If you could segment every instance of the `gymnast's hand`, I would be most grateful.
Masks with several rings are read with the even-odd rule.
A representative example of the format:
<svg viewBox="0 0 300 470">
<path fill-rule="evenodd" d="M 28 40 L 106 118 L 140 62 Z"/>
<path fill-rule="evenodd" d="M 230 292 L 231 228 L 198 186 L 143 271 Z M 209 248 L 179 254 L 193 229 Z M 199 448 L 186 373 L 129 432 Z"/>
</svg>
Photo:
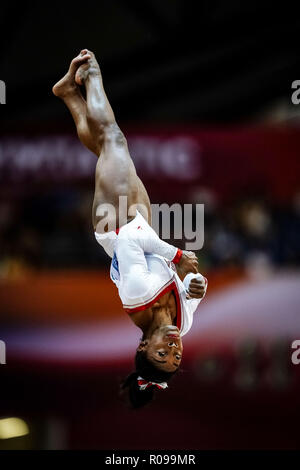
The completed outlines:
<svg viewBox="0 0 300 470">
<path fill-rule="evenodd" d="M 191 298 L 201 299 L 205 296 L 206 286 L 204 278 L 202 279 L 195 278 L 190 280 L 189 287 L 187 294 L 187 299 L 193 299 Z"/>
<path fill-rule="evenodd" d="M 196 256 L 194 252 L 190 251 L 186 251 L 184 250 L 182 254 L 181 258 L 178 264 L 178 267 L 182 274 L 185 275 L 191 272 L 196 274 L 197 272 L 198 274 L 198 261 Z"/>
</svg>

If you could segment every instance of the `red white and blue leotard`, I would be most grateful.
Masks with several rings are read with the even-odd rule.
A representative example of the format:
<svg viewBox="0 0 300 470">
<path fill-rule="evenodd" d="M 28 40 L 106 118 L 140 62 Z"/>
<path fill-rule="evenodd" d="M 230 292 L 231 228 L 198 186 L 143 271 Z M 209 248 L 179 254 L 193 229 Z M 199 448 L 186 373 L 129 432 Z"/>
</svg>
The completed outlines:
<svg viewBox="0 0 300 470">
<path fill-rule="evenodd" d="M 202 299 L 187 299 L 187 286 L 182 282 L 177 274 L 174 264 L 180 260 L 181 250 L 161 240 L 140 213 L 138 211 L 136 217 L 128 223 L 120 228 L 118 232 L 109 232 L 102 234 L 95 233 L 96 239 L 112 259 L 110 271 L 111 279 L 117 286 L 124 309 L 130 314 L 150 307 L 165 293 L 172 290 L 175 296 L 177 312 L 177 325 L 182 336 L 188 332 L 192 325 L 194 312 Z M 205 286 L 207 286 L 207 280 L 200 275 Z"/>
</svg>

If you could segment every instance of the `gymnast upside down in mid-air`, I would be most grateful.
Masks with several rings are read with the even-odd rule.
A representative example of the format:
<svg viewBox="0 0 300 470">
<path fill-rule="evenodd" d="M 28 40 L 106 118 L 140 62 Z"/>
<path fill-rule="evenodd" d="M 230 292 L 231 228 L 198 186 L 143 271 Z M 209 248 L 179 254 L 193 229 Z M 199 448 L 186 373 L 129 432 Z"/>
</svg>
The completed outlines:
<svg viewBox="0 0 300 470">
<path fill-rule="evenodd" d="M 95 192 L 92 213 L 92 220 L 96 239 L 112 259 L 110 272 L 111 278 L 116 285 L 124 308 L 136 326 L 142 330 L 143 335 L 135 355 L 135 372 L 131 373 L 122 384 L 122 391 L 128 390 L 131 404 L 134 409 L 142 406 L 152 399 L 155 390 L 166 388 L 168 382 L 177 371 L 181 362 L 183 349 L 181 337 L 188 332 L 192 325 L 194 312 L 206 292 L 207 280 L 198 273 L 198 263 L 194 252 L 183 251 L 161 240 L 151 226 L 151 205 L 146 189 L 137 174 L 129 152 L 126 140 L 116 121 L 115 117 L 104 90 L 100 69 L 92 51 L 85 49 L 71 61 L 68 73 L 53 87 L 53 93 L 62 99 L 69 109 L 76 125 L 78 136 L 82 143 L 98 157 L 95 178 Z M 86 98 L 82 95 L 80 86 L 85 86 Z"/>
</svg>

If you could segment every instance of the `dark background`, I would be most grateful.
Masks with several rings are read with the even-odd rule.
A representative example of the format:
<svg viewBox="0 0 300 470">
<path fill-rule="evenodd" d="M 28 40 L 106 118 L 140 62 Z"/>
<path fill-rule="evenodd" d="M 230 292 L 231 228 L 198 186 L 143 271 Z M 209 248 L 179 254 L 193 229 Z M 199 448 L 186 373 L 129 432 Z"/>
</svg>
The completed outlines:
<svg viewBox="0 0 300 470">
<path fill-rule="evenodd" d="M 94 51 L 102 68 L 107 92 L 120 122 L 199 122 L 225 124 L 252 120 L 267 107 L 272 106 L 276 100 L 289 98 L 291 82 L 296 79 L 299 63 L 298 31 L 300 21 L 296 4 L 288 2 L 199 1 L 166 0 L 126 1 L 110 1 L 86 2 L 80 6 L 70 2 L 23 2 L 17 5 L 13 2 L 5 2 L 1 8 L 1 52 L 0 61 L 1 79 L 7 82 L 7 107 L 1 128 L 20 130 L 25 125 L 27 131 L 34 122 L 34 130 L 40 128 L 46 132 L 50 123 L 62 124 L 72 131 L 73 125 L 64 108 L 51 94 L 51 88 L 67 69 L 68 63 L 85 46 Z"/>
<path fill-rule="evenodd" d="M 299 447 L 299 366 L 291 364 L 291 342 L 300 336 L 299 303 L 300 168 L 298 156 L 300 152 L 299 109 L 291 103 L 292 82 L 299 78 L 299 12 L 292 2 L 186 1 L 180 0 L 100 1 L 79 3 L 64 2 L 5 2 L 0 8 L 0 79 L 6 81 L 7 103 L 0 107 L 0 338 L 7 343 L 7 365 L 0 365 L 1 388 L 0 411 L 0 449 L 69 449 L 80 448 L 113 449 L 289 449 Z M 118 382 L 131 370 L 134 352 L 140 333 L 125 316 L 107 274 L 110 261 L 94 240 L 91 221 L 95 158 L 78 143 L 72 118 L 62 102 L 52 94 L 52 87 L 67 71 L 70 61 L 83 47 L 94 51 L 102 69 L 105 88 L 119 124 L 128 138 L 133 157 L 153 202 L 205 203 L 205 245 L 198 253 L 201 271 L 209 280 L 208 294 L 197 312 L 191 333 L 184 338 L 185 352 L 182 370 L 167 393 L 159 395 L 152 406 L 132 414 L 118 398 Z M 173 169 L 164 146 L 171 144 L 175 154 L 177 138 L 185 137 L 197 147 L 190 155 L 194 173 L 187 181 L 183 172 L 169 178 L 160 168 Z M 7 439 L 2 433 L 2 418 L 20 417 L 30 426 L 28 435 Z M 75 162 L 89 162 L 88 171 L 74 171 Z M 155 174 L 148 170 L 155 160 Z M 136 149 L 140 138 L 142 143 L 140 154 Z"/>
</svg>

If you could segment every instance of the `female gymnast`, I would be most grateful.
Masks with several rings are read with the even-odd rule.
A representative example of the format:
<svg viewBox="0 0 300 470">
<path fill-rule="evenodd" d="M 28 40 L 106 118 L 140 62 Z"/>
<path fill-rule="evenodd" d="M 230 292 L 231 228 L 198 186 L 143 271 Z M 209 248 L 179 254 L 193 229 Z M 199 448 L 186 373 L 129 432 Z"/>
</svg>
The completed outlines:
<svg viewBox="0 0 300 470">
<path fill-rule="evenodd" d="M 95 175 L 95 191 L 92 212 L 92 222 L 96 239 L 112 259 L 110 271 L 111 278 L 116 285 L 124 308 L 134 323 L 142 332 L 142 337 L 136 351 L 135 360 L 135 371 L 128 376 L 121 385 L 122 393 L 128 392 L 129 401 L 133 408 L 139 408 L 152 400 L 155 391 L 167 388 L 169 381 L 178 370 L 182 357 L 183 349 L 181 337 L 188 332 L 192 325 L 194 312 L 206 292 L 207 280 L 198 271 L 198 262 L 194 253 L 180 250 L 160 239 L 151 226 L 151 205 L 146 189 L 138 176 L 129 152 L 126 139 L 116 122 L 115 117 L 104 90 L 100 68 L 92 52 L 84 48 L 72 61 L 68 72 L 53 88 L 53 93 L 64 101 L 71 113 L 81 142 L 98 157 Z M 81 91 L 81 87 L 85 87 L 85 98 Z"/>
</svg>

